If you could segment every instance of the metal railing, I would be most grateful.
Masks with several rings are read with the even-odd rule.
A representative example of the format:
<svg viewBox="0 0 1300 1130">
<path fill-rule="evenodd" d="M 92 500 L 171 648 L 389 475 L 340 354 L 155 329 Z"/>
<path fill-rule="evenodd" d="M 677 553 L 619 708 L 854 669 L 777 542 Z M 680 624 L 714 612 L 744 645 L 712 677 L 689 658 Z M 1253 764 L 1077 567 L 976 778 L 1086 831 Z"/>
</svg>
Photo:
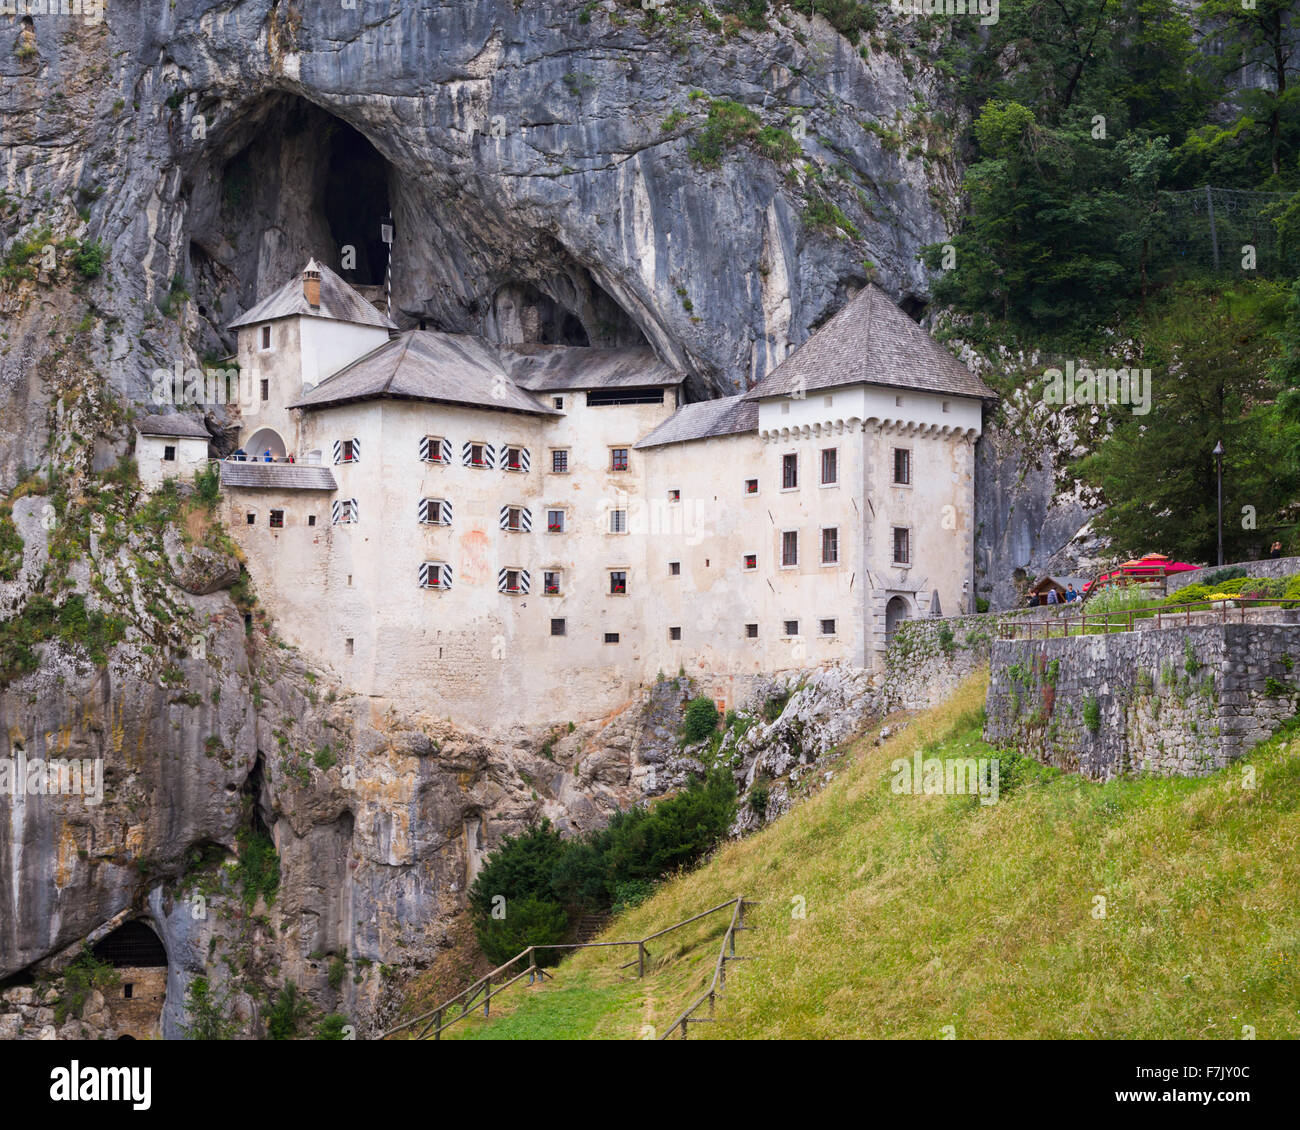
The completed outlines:
<svg viewBox="0 0 1300 1130">
<path fill-rule="evenodd" d="M 527 976 L 530 984 L 555 976 L 536 964 L 536 951 L 555 949 L 606 948 L 625 946 L 637 946 L 637 957 L 617 968 L 624 969 L 636 965 L 638 978 L 644 977 L 649 953 L 647 943 L 726 908 L 734 906 L 732 921 L 724 935 L 724 950 L 730 938 L 731 956 L 728 960 L 743 960 L 734 954 L 734 930 L 748 928 L 737 924 L 737 914 L 743 920 L 744 896 L 737 897 L 640 939 L 608 942 L 584 942 L 549 944 L 530 946 L 435 1008 L 380 1033 L 381 1040 L 420 1024 L 424 1025 L 414 1038 L 440 1040 L 441 1032 L 468 1016 L 481 1002 L 484 1018 L 490 1017 L 490 1000 Z M 682 1017 L 688 1016 L 701 1001 L 697 1001 Z M 714 984 L 719 979 L 715 968 Z M 683 1022 L 680 1016 L 673 1027 Z M 525 958 L 528 962 L 517 972 Z"/>
<path fill-rule="evenodd" d="M 1233 595 L 1230 600 L 1213 601 L 1201 600 L 1149 609 L 1133 609 L 1049 620 L 1003 622 L 998 625 L 998 638 L 1015 640 L 1060 638 L 1067 636 L 1141 630 L 1157 630 L 1179 626 L 1192 627 L 1194 615 L 1197 624 L 1238 622 L 1245 624 L 1248 612 L 1267 608 L 1290 609 L 1300 607 L 1300 600 L 1277 598 L 1244 598 Z"/>
</svg>

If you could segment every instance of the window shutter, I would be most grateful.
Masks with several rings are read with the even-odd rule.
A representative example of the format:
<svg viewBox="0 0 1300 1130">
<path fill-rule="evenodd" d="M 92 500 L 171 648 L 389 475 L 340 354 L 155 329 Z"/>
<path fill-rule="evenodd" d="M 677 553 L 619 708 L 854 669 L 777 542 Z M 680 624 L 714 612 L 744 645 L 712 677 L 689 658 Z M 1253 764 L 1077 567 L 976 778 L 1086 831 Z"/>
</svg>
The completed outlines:
<svg viewBox="0 0 1300 1130">
<path fill-rule="evenodd" d="M 430 563 L 420 563 L 418 574 L 418 583 L 420 587 L 429 587 L 429 577 Z"/>
<path fill-rule="evenodd" d="M 453 571 L 450 564 L 443 564 L 442 568 L 443 588 L 448 589 L 452 588 L 453 575 Z"/>
<path fill-rule="evenodd" d="M 498 577 L 498 591 L 503 592 L 507 591 L 507 579 L 509 570 L 504 568 L 499 570 Z"/>
<path fill-rule="evenodd" d="M 421 498 L 418 504 L 418 521 L 422 524 L 429 524 L 429 512 L 431 500 L 426 498 Z"/>
<path fill-rule="evenodd" d="M 508 529 L 509 521 L 509 516 L 510 506 L 502 506 L 500 510 L 499 523 L 499 528 L 503 530 Z"/>
<path fill-rule="evenodd" d="M 335 465 L 340 464 L 342 459 L 342 444 L 340 440 L 335 440 L 332 445 L 333 455 L 333 461 Z"/>
<path fill-rule="evenodd" d="M 485 464 L 488 469 L 495 469 L 495 450 L 492 444 L 483 444 L 484 450 Z"/>
<path fill-rule="evenodd" d="M 450 526 L 453 520 L 453 512 L 452 505 L 448 500 L 443 500 L 441 505 L 442 519 L 442 524 Z"/>
<path fill-rule="evenodd" d="M 420 460 L 427 462 L 439 461 L 441 454 L 441 441 L 433 437 L 425 436 L 420 440 Z"/>
<path fill-rule="evenodd" d="M 531 532 L 531 511 L 527 507 L 520 510 L 521 522 L 521 527 L 524 532 Z"/>
<path fill-rule="evenodd" d="M 472 445 L 468 440 L 463 444 L 462 455 L 462 464 L 467 467 L 471 465 L 471 451 Z"/>
<path fill-rule="evenodd" d="M 339 500 L 334 500 L 332 503 L 332 524 L 338 524 L 341 520 L 342 502 Z"/>
<path fill-rule="evenodd" d="M 526 596 L 530 590 L 530 575 L 528 571 L 522 569 L 518 571 L 519 585 L 519 591 Z"/>
<path fill-rule="evenodd" d="M 530 471 L 530 457 L 528 449 L 524 448 L 519 448 L 519 464 L 521 471 L 526 472 Z"/>
<path fill-rule="evenodd" d="M 356 463 L 360 463 L 360 442 L 359 438 L 353 437 L 352 442 L 352 462 Z"/>
</svg>

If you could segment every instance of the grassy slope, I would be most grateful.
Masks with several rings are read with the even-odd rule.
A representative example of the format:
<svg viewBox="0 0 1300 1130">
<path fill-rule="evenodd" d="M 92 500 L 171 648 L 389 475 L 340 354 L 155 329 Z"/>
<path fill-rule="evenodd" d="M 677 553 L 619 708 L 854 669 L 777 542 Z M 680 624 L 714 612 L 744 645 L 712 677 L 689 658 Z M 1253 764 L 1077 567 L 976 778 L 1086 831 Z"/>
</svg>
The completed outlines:
<svg viewBox="0 0 1300 1130">
<path fill-rule="evenodd" d="M 719 1014 L 728 1023 L 696 1028 L 691 1035 L 724 1038 L 941 1037 L 949 1024 L 959 1038 L 1124 1037 L 1239 1038 L 1247 1024 L 1263 1039 L 1300 1036 L 1300 742 L 1281 735 L 1252 754 L 1257 787 L 1245 790 L 1241 766 L 1199 780 L 1122 780 L 1101 785 L 1045 770 L 990 807 L 969 799 L 894 795 L 888 764 L 925 744 L 929 756 L 987 756 L 978 728 L 987 677 L 975 676 L 943 707 L 927 712 L 879 749 L 860 742 L 830 785 L 765 831 L 724 848 L 709 864 L 664 886 L 653 899 L 615 922 L 606 939 L 645 935 L 741 892 L 764 903 L 750 914 L 758 929 L 741 936 L 739 951 L 762 959 L 734 966 Z M 500 1038 L 633 1037 L 671 1020 L 707 976 L 723 924 L 719 915 L 657 949 L 658 974 L 638 986 L 613 970 L 624 951 L 586 951 L 559 967 L 556 981 L 504 1005 L 511 1013 L 472 1034 Z M 791 916 L 795 895 L 806 900 L 806 919 Z M 1106 917 L 1094 917 L 1095 897 L 1106 898 Z"/>
</svg>

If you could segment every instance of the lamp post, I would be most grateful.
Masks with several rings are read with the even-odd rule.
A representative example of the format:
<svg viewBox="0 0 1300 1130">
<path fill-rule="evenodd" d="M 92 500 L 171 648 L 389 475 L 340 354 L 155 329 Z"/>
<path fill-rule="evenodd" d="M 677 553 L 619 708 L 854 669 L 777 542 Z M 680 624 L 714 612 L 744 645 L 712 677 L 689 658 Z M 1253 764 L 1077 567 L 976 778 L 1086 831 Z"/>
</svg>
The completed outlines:
<svg viewBox="0 0 1300 1130">
<path fill-rule="evenodd" d="M 1222 461 L 1224 453 L 1224 448 L 1221 440 L 1216 443 L 1213 454 L 1216 460 L 1217 486 L 1217 507 L 1218 517 L 1217 521 L 1218 539 L 1218 566 L 1224 565 L 1223 542 L 1222 480 Z"/>
</svg>

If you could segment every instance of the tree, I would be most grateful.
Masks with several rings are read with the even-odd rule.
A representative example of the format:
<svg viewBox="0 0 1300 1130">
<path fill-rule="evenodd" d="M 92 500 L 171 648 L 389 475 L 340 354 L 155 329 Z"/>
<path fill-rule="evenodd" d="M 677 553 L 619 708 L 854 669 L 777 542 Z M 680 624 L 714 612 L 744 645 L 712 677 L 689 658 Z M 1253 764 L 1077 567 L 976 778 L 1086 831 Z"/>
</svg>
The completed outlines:
<svg viewBox="0 0 1300 1130">
<path fill-rule="evenodd" d="M 1220 294 L 1206 287 L 1185 286 L 1166 298 L 1140 333 L 1144 343 L 1142 366 L 1153 370 L 1150 414 L 1136 415 L 1123 408 L 1109 412 L 1110 433 L 1093 452 L 1074 464 L 1074 472 L 1102 490 L 1107 506 L 1095 521 L 1096 531 L 1110 538 L 1116 551 L 1129 556 L 1154 550 L 1192 561 L 1214 561 L 1217 547 L 1215 444 L 1221 440 L 1225 449 L 1223 473 L 1225 556 L 1237 560 L 1268 539 L 1260 531 L 1274 523 L 1300 487 L 1293 451 L 1300 436 L 1300 426 L 1284 421 L 1275 401 L 1277 387 L 1270 378 L 1270 362 L 1275 349 L 1272 333 L 1280 314 L 1278 287 L 1263 283 Z"/>
</svg>

